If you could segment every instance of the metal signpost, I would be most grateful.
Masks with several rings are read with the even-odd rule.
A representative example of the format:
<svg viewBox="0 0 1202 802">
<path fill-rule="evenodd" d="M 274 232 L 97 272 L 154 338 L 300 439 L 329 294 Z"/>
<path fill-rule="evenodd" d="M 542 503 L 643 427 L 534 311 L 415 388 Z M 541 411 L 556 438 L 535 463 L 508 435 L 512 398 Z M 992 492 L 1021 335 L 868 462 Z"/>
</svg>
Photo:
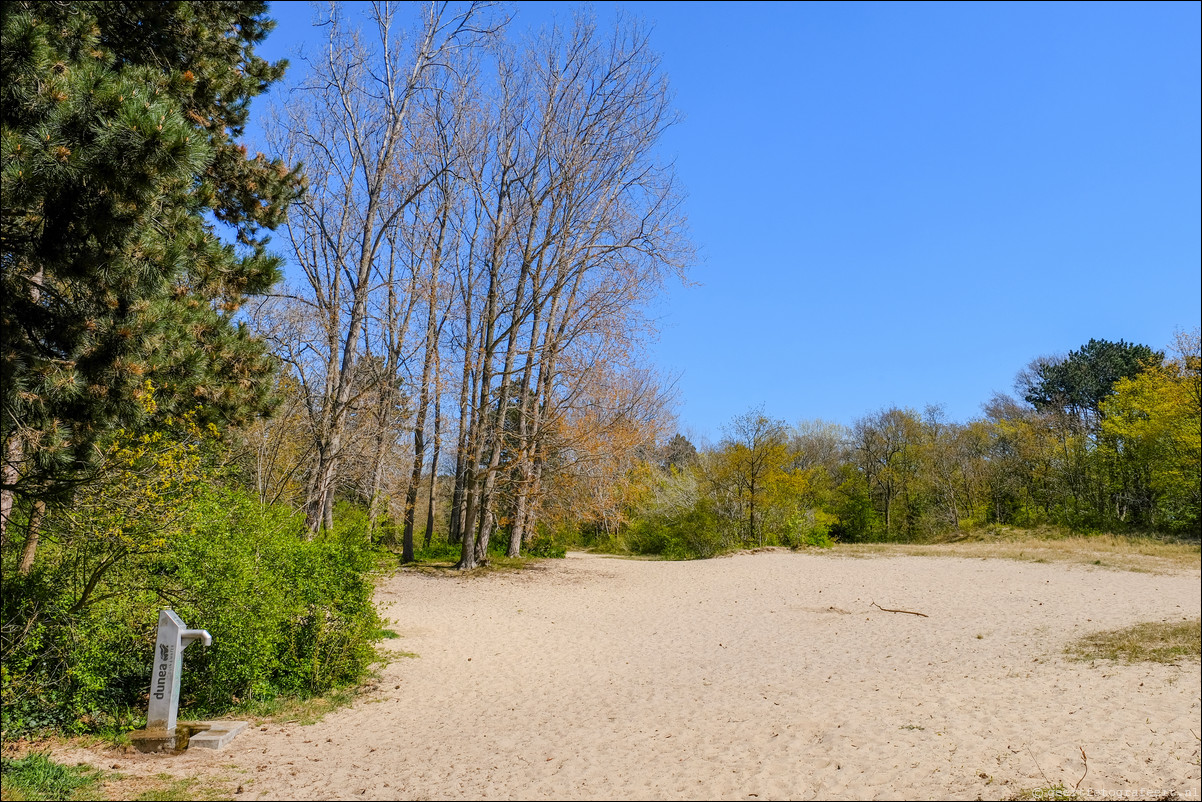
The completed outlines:
<svg viewBox="0 0 1202 802">
<path fill-rule="evenodd" d="M 160 612 L 150 687 L 146 729 L 132 734 L 133 743 L 141 751 L 154 752 L 158 751 L 179 752 L 191 746 L 218 749 L 222 747 L 247 726 L 247 722 L 213 721 L 178 723 L 177 719 L 182 671 L 182 653 L 193 642 L 200 641 L 205 648 L 212 645 L 211 635 L 204 629 L 188 629 L 182 620 L 170 609 L 164 609 Z"/>
<path fill-rule="evenodd" d="M 182 668 L 182 652 L 189 645 L 199 639 L 205 648 L 212 645 L 211 635 L 204 629 L 187 629 L 182 620 L 170 608 L 160 611 L 147 719 L 147 730 L 163 731 L 172 735 L 176 730 Z"/>
</svg>

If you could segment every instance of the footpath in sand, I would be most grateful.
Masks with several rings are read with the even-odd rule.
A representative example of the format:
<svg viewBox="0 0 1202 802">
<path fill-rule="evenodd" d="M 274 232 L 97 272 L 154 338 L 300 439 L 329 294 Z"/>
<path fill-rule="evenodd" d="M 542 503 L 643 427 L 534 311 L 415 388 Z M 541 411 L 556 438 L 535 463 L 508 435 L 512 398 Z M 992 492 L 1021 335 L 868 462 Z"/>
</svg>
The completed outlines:
<svg viewBox="0 0 1202 802">
<path fill-rule="evenodd" d="M 467 578 L 405 571 L 382 581 L 377 596 L 383 615 L 401 636 L 387 646 L 418 657 L 398 657 L 382 670 L 379 688 L 313 726 L 269 724 L 239 736 L 224 752 L 166 757 L 121 755 L 122 770 L 225 775 L 240 799 L 776 799 L 1006 798 L 1026 789 L 1064 788 L 1089 798 L 1199 798 L 1202 676 L 1197 660 L 1176 665 L 1069 662 L 1063 648 L 1081 635 L 1142 622 L 1193 619 L 1202 611 L 1198 570 L 1166 575 L 1000 560 L 918 557 L 854 558 L 772 551 L 697 562 L 631 561 L 575 553 L 528 571 Z M 927 615 L 883 612 L 870 604 Z"/>
</svg>

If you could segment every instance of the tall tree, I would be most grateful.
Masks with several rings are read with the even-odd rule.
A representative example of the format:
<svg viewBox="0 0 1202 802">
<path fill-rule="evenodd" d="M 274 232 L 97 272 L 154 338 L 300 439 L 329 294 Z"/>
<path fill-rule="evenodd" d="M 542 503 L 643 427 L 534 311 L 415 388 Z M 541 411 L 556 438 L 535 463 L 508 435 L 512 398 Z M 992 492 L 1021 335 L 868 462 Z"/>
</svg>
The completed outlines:
<svg viewBox="0 0 1202 802">
<path fill-rule="evenodd" d="M 473 351 L 463 374 L 473 382 L 462 463 L 456 496 L 463 512 L 452 515 L 465 537 L 460 566 L 468 569 L 484 557 L 497 518 L 498 498 L 512 474 L 518 532 L 529 530 L 547 450 L 540 438 L 559 427 L 555 417 L 586 401 L 593 374 L 601 366 L 631 365 L 645 324 L 638 307 L 660 289 L 667 276 L 682 269 L 690 255 L 671 166 L 658 163 L 653 149 L 674 119 L 663 77 L 644 30 L 622 22 L 606 37 L 589 20 L 577 19 L 569 30 L 548 30 L 524 53 L 503 55 L 499 62 L 497 99 L 488 159 L 473 177 L 487 248 L 482 248 Z"/>
<path fill-rule="evenodd" d="M 1018 377 L 1018 385 L 1026 401 L 1041 411 L 1058 410 L 1072 416 L 1091 429 L 1097 425 L 1102 402 L 1120 379 L 1134 377 L 1144 369 L 1160 365 L 1165 355 L 1147 346 L 1120 341 L 1116 343 L 1105 340 L 1091 339 L 1087 344 L 1061 358 L 1045 358 L 1036 360 Z"/>
<path fill-rule="evenodd" d="M 687 437 L 678 432 L 673 435 L 657 452 L 659 468 L 666 471 L 687 469 L 696 463 L 698 454 L 696 447 Z"/>
<path fill-rule="evenodd" d="M 922 427 L 919 418 L 912 410 L 893 407 L 864 417 L 856 421 L 852 428 L 852 442 L 859 468 L 879 501 L 884 522 L 886 538 L 892 534 L 896 521 L 896 500 L 904 495 L 915 472 L 917 457 L 916 448 L 922 437 Z"/>
<path fill-rule="evenodd" d="M 787 426 L 784 422 L 767 417 L 760 407 L 735 417 L 725 429 L 725 436 L 719 447 L 719 457 L 738 490 L 740 499 L 744 499 L 747 522 L 746 543 L 764 546 L 764 530 L 759 524 L 764 512 L 764 498 L 772 486 L 789 467 L 790 457 Z"/>
<path fill-rule="evenodd" d="M 357 366 L 366 348 L 380 349 L 387 372 L 395 375 L 408 345 L 406 334 L 415 303 L 416 266 L 408 261 L 397 231 L 408 208 L 446 171 L 445 163 L 431 166 L 405 155 L 415 138 L 411 118 L 421 95 L 430 91 L 431 73 L 446 68 L 458 50 L 492 29 L 478 25 L 482 4 L 472 4 L 455 13 L 444 3 L 426 3 L 411 47 L 403 46 L 396 23 L 396 4 L 376 1 L 371 6 L 372 36 L 365 38 L 348 25 L 340 5 L 331 2 L 321 22 L 327 29 L 327 39 L 320 55 L 312 60 L 309 83 L 297 89 L 273 132 L 283 153 L 310 164 L 309 191 L 298 205 L 288 230 L 296 258 L 307 279 L 301 299 L 321 325 L 321 336 L 301 369 L 310 398 L 316 454 L 305 511 L 311 531 L 332 523 L 333 502 L 351 414 L 366 384 L 356 384 Z M 374 290 L 385 298 L 373 305 Z M 373 326 L 373 307 L 382 318 Z"/>
<path fill-rule="evenodd" d="M 280 260 L 267 252 L 265 230 L 279 226 L 300 178 L 282 162 L 248 154 L 240 144 L 250 100 L 282 75 L 286 63 L 268 64 L 253 52 L 273 26 L 263 1 L 201 3 L 153 2 L 4 3 L 0 10 L 4 46 L 0 53 L 0 156 L 4 202 L 0 218 L 0 306 L 5 346 L 0 356 L 3 499 L 0 534 L 5 533 L 14 498 L 44 501 L 63 497 L 97 461 L 96 443 L 114 429 L 143 426 L 150 415 L 176 415 L 197 405 L 202 423 L 243 422 L 269 405 L 274 365 L 263 348 L 231 317 L 248 296 L 263 292 L 276 281 Z M 238 244 L 224 243 L 213 220 L 230 227 Z M 155 388 L 156 405 L 139 403 L 148 387 Z"/>
<path fill-rule="evenodd" d="M 1163 363 L 1164 354 L 1145 345 L 1092 339 L 1087 344 L 1062 357 L 1037 359 L 1018 375 L 1015 386 L 1023 396 L 1047 421 L 1058 442 L 1058 455 L 1054 463 L 1056 480 L 1061 490 L 1062 515 L 1070 525 L 1102 525 L 1109 516 L 1108 482 L 1100 462 L 1094 457 L 1105 414 L 1104 403 L 1121 379 L 1136 377 L 1145 370 L 1157 367 Z"/>
<path fill-rule="evenodd" d="M 1104 415 L 1098 445 L 1098 455 L 1108 469 L 1109 489 L 1107 512 L 1120 522 L 1140 528 L 1152 528 L 1198 535 L 1202 512 L 1202 407 L 1199 403 L 1199 359 L 1198 336 L 1178 335 L 1176 357 L 1163 365 L 1146 369 L 1134 377 L 1117 381 L 1113 394 L 1103 402 Z"/>
</svg>

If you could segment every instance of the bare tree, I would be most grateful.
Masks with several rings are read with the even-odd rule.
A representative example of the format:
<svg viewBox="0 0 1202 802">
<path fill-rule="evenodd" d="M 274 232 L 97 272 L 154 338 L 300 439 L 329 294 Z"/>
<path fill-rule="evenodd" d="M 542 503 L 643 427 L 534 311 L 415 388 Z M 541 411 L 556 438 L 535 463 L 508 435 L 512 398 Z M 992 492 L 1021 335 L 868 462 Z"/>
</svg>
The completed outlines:
<svg viewBox="0 0 1202 802">
<path fill-rule="evenodd" d="M 471 568 L 483 561 L 499 518 L 510 522 L 510 551 L 516 554 L 533 524 L 551 436 L 579 411 L 598 403 L 597 388 L 619 380 L 641 388 L 636 370 L 640 344 L 649 326 L 640 309 L 691 259 L 672 168 L 655 160 L 655 145 L 676 116 L 644 30 L 622 22 L 608 38 L 582 17 L 567 32 L 555 28 L 524 49 L 490 50 L 495 76 L 482 77 L 484 27 L 476 5 L 454 16 L 441 4 L 427 8 L 420 33 L 407 50 L 393 42 L 391 6 L 373 5 L 374 47 L 344 29 L 335 10 L 328 13 L 329 46 L 313 64 L 313 76 L 284 114 L 276 150 L 308 165 L 309 190 L 293 214 L 289 235 L 307 282 L 295 300 L 304 306 L 305 339 L 280 346 L 281 356 L 294 367 L 308 403 L 312 444 L 305 509 L 312 530 L 329 523 L 339 474 L 365 475 L 373 516 L 385 489 L 384 470 L 403 454 L 408 466 L 390 489 L 404 489 L 402 561 L 412 560 L 419 497 L 429 463 L 426 538 L 431 538 L 442 440 L 453 438 L 455 469 L 448 537 L 461 545 L 460 568 Z M 398 442 L 402 416 L 411 413 L 412 452 Z M 427 461 L 431 407 L 435 453 Z"/>
<path fill-rule="evenodd" d="M 881 501 L 886 535 L 892 532 L 894 502 L 905 490 L 914 473 L 917 458 L 916 447 L 921 441 L 921 423 L 916 414 L 910 410 L 890 408 L 865 416 L 854 423 L 851 438 L 859 466 L 870 486 L 874 488 Z"/>
<path fill-rule="evenodd" d="M 478 62 L 473 52 L 464 51 L 452 70 L 438 72 L 439 81 L 418 106 L 418 126 L 423 134 L 422 147 L 414 149 L 427 174 L 437 175 L 424 202 L 414 203 L 407 238 L 423 276 L 420 293 L 425 307 L 424 349 L 420 377 L 415 380 L 417 402 L 412 430 L 414 447 L 404 508 L 402 563 L 413 560 L 413 535 L 416 523 L 416 506 L 426 455 L 426 433 L 430 403 L 435 405 L 435 452 L 431 464 L 430 499 L 428 503 L 426 537 L 428 543 L 433 527 L 433 509 L 441 431 L 441 348 L 444 329 L 455 308 L 455 286 L 462 283 L 469 294 L 462 308 L 470 313 L 474 246 L 480 226 L 471 220 L 469 175 L 485 143 L 482 137 L 483 100 L 479 95 Z"/>
<path fill-rule="evenodd" d="M 308 183 L 304 198 L 294 206 L 288 228 L 294 254 L 308 281 L 303 299 L 325 330 L 313 363 L 324 381 L 313 405 L 315 456 L 306 502 L 306 515 L 311 530 L 330 524 L 337 471 L 342 459 L 348 416 L 356 401 L 355 368 L 367 344 L 379 343 L 385 353 L 384 367 L 395 371 L 403 354 L 412 293 L 397 291 L 395 228 L 408 207 L 440 177 L 425 170 L 419 160 L 404 165 L 399 157 L 412 136 L 410 117 L 418 97 L 429 90 L 430 74 L 442 68 L 455 52 L 489 31 L 478 24 L 481 7 L 475 3 L 453 14 L 443 2 L 423 7 L 421 26 L 410 47 L 403 47 L 394 30 L 394 5 L 375 1 L 370 8 L 375 37 L 369 47 L 356 31 L 348 30 L 338 6 L 332 3 L 322 22 L 328 33 L 323 53 L 311 59 L 308 82 L 296 90 L 272 127 L 275 149 L 306 165 Z M 389 297 L 378 307 L 385 315 L 384 325 L 374 332 L 369 319 L 370 297 L 380 287 Z M 386 397 L 380 403 L 386 409 L 393 400 Z"/>
<path fill-rule="evenodd" d="M 654 146 L 674 120 L 665 84 L 643 31 L 622 22 L 608 39 L 598 34 L 592 23 L 579 18 L 568 33 L 553 29 L 518 58 L 501 59 L 497 158 L 487 188 L 496 200 L 489 221 L 492 247 L 488 280 L 477 344 L 479 379 L 463 514 L 465 539 L 460 566 L 469 567 L 484 558 L 494 521 L 499 481 L 514 468 L 518 538 L 511 537 L 511 552 L 530 522 L 528 498 L 538 485 L 539 453 L 545 414 L 580 400 L 582 384 L 572 388 L 558 364 L 564 355 L 624 347 L 634 351 L 646 324 L 638 310 L 690 256 L 671 167 L 654 161 Z M 516 457 L 516 465 L 501 464 L 506 452 Z"/>
</svg>

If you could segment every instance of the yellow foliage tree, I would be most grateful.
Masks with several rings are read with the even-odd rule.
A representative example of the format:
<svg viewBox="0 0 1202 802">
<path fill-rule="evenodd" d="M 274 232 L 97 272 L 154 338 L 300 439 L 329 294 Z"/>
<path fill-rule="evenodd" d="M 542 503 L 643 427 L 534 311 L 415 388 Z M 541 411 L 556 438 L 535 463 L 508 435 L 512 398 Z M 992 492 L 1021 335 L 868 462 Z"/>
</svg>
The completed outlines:
<svg viewBox="0 0 1202 802">
<path fill-rule="evenodd" d="M 1134 377 L 1117 382 L 1114 392 L 1104 403 L 1099 452 L 1112 468 L 1112 495 L 1119 517 L 1137 524 L 1177 531 L 1197 531 L 1199 523 L 1200 492 L 1202 457 L 1202 410 L 1198 398 L 1198 360 L 1185 353 L 1179 358 L 1159 367 L 1151 367 Z"/>
<path fill-rule="evenodd" d="M 769 418 L 758 408 L 735 417 L 726 428 L 726 436 L 710 460 L 709 475 L 714 488 L 725 488 L 733 497 L 740 516 L 744 518 L 747 526 L 744 542 L 750 545 L 765 546 L 764 518 L 773 511 L 773 502 L 788 494 L 795 482 L 790 473 L 792 458 L 789 446 L 787 428 L 783 422 Z"/>
<path fill-rule="evenodd" d="M 118 430 L 106 450 L 101 473 L 105 480 L 83 485 L 77 492 L 70 507 L 58 513 L 53 529 L 59 539 L 62 558 L 76 562 L 77 586 L 73 612 L 100 598 L 94 595 L 108 571 L 128 558 L 164 551 L 170 537 L 183 525 L 183 512 L 189 509 L 203 485 L 201 443 L 218 432 L 211 426 L 205 431 L 190 412 L 180 418 L 167 417 L 166 429 L 140 434 Z M 137 399 L 152 413 L 155 407 L 154 386 L 147 381 Z"/>
</svg>

